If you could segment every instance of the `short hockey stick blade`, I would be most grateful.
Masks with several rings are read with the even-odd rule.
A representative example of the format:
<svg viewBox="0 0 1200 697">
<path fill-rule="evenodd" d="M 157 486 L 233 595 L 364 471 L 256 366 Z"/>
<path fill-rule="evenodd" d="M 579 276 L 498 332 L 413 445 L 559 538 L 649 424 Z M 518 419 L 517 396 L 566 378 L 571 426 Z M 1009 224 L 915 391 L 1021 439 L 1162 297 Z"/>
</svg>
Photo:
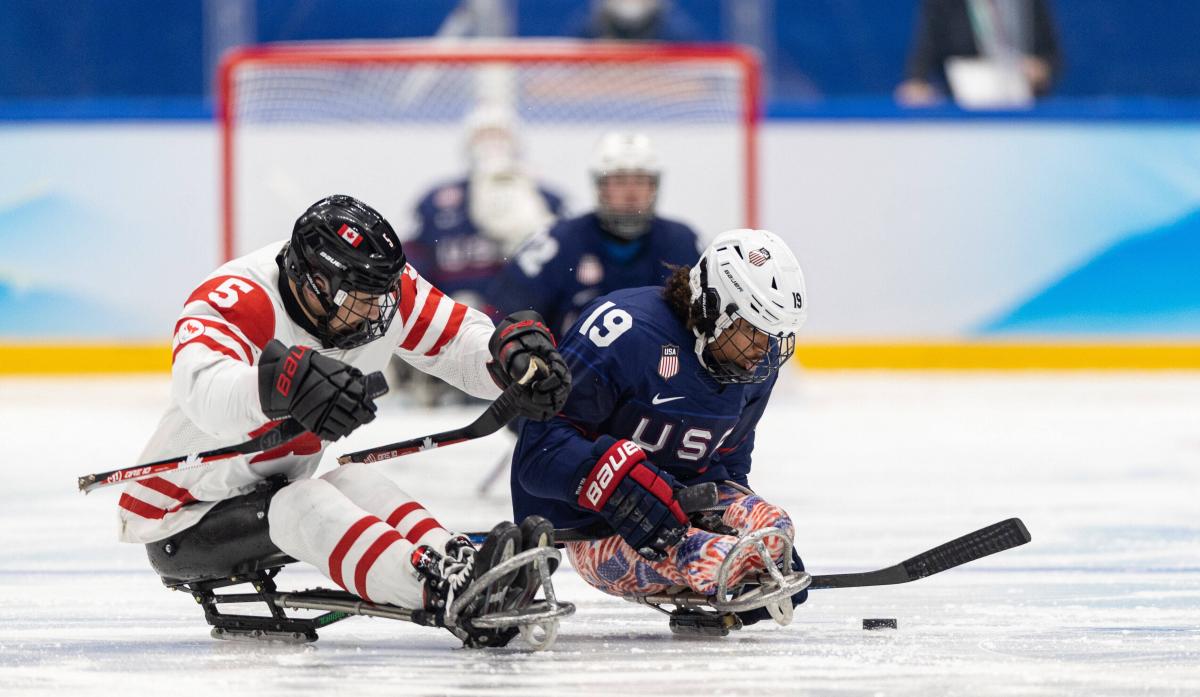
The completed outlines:
<svg viewBox="0 0 1200 697">
<path fill-rule="evenodd" d="M 869 572 L 812 576 L 811 589 L 843 588 L 886 585 L 911 582 L 1029 542 L 1032 536 L 1019 518 L 1011 518 L 978 530 L 924 552 L 893 566 Z"/>
<path fill-rule="evenodd" d="M 397 442 L 383 446 L 353 452 L 337 457 L 338 464 L 377 462 L 458 443 L 489 435 L 498 431 L 519 414 L 516 395 L 539 371 L 546 372 L 546 365 L 534 357 L 521 379 L 511 385 L 477 418 L 470 424 L 461 428 Z"/>
<path fill-rule="evenodd" d="M 143 479 L 165 473 L 195 467 L 241 455 L 246 455 L 273 449 L 305 433 L 305 428 L 294 419 L 288 418 L 271 429 L 245 442 L 197 453 L 173 457 L 126 468 L 82 476 L 77 479 L 78 488 L 86 494 L 97 488 Z M 372 399 L 380 397 L 388 391 L 386 380 L 380 371 L 366 375 L 366 388 Z"/>
</svg>

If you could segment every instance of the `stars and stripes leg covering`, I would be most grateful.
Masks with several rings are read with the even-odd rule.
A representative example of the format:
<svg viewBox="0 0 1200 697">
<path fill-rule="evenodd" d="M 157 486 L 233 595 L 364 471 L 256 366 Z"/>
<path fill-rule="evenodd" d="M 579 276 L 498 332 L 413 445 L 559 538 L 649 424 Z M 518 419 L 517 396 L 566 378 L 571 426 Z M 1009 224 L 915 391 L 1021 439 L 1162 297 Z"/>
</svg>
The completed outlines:
<svg viewBox="0 0 1200 697">
<path fill-rule="evenodd" d="M 439 552 L 452 536 L 425 508 L 401 489 L 390 479 L 365 463 L 345 465 L 325 475 L 321 478 L 330 483 L 356 505 L 382 520 L 401 534 L 406 540 L 415 545 L 428 545 Z"/>
<path fill-rule="evenodd" d="M 270 504 L 268 520 L 271 539 L 284 552 L 319 569 L 340 587 L 371 602 L 389 603 L 411 608 L 421 608 L 423 585 L 410 561 L 413 544 L 379 517 L 357 505 L 334 485 L 322 479 L 304 479 L 289 484 L 276 493 Z"/>
<path fill-rule="evenodd" d="M 620 596 L 635 594 L 640 595 L 661 592 L 673 586 L 685 586 L 699 593 L 710 594 L 716 591 L 718 571 L 737 539 L 692 527 L 677 546 L 670 550 L 667 558 L 659 562 L 650 562 L 643 558 L 617 535 L 598 540 L 566 543 L 566 548 L 573 566 L 587 583 L 607 593 Z M 743 534 L 766 527 L 776 527 L 784 530 L 790 539 L 794 534 L 793 524 L 786 512 L 756 496 L 730 490 L 722 490 L 722 503 L 728 506 L 723 521 Z M 749 555 L 741 562 L 730 579 L 735 585 L 745 574 L 764 568 L 757 555 Z M 767 548 L 777 561 L 782 557 L 782 545 L 778 540 L 768 538 Z"/>
</svg>

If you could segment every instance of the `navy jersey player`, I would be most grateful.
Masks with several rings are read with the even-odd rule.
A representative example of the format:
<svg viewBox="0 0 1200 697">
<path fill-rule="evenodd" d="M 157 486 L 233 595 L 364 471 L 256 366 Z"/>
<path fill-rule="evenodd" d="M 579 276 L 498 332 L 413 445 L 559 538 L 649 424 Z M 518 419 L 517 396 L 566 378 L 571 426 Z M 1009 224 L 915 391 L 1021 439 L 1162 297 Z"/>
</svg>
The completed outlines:
<svg viewBox="0 0 1200 697">
<path fill-rule="evenodd" d="M 722 233 L 691 268 L 678 268 L 663 287 L 642 287 L 610 293 L 591 304 L 560 341 L 560 350 L 572 373 L 573 389 L 562 412 L 548 422 L 523 424 L 513 461 L 512 490 L 516 515 L 544 514 L 558 527 L 589 529 L 600 539 L 566 545 L 574 566 L 588 583 L 615 595 L 656 593 L 672 586 L 686 586 L 707 595 L 715 591 L 717 570 L 739 535 L 771 525 L 794 534 L 789 516 L 748 489 L 756 426 L 765 409 L 780 368 L 793 352 L 796 331 L 806 319 L 807 307 L 804 277 L 795 256 L 778 237 L 768 231 L 743 229 Z M 678 488 L 704 482 L 717 482 L 725 512 L 719 523 L 694 528 L 674 497 Z M 762 562 L 749 558 L 732 582 Z M 771 553 L 782 555 L 782 542 L 776 538 Z"/>
<path fill-rule="evenodd" d="M 629 133 L 610 133 L 603 137 L 597 146 L 592 171 L 597 193 L 597 206 L 593 212 L 557 223 L 547 233 L 534 236 L 524 243 L 497 277 L 489 290 L 488 300 L 498 311 L 537 310 L 556 333 L 577 320 L 581 310 L 599 296 L 624 288 L 663 284 L 670 272 L 669 266 L 692 264 L 699 249 L 696 233 L 683 223 L 658 217 L 655 212 L 661 170 L 655 153 L 647 136 Z"/>
<path fill-rule="evenodd" d="M 465 148 L 470 171 L 466 177 L 438 185 L 421 197 L 415 211 L 416 231 L 404 245 L 409 259 L 433 285 L 456 300 L 485 311 L 484 299 L 488 286 L 517 246 L 530 235 L 544 230 L 563 214 L 563 202 L 560 196 L 535 182 L 521 166 L 514 114 L 500 105 L 485 104 L 472 112 L 466 122 L 467 140 Z"/>
</svg>

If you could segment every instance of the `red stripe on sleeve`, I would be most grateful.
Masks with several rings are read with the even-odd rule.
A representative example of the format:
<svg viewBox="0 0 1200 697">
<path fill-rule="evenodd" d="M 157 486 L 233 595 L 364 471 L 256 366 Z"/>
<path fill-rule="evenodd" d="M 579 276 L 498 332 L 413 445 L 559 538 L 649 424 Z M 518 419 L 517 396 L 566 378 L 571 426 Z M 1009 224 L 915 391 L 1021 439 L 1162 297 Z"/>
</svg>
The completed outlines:
<svg viewBox="0 0 1200 697">
<path fill-rule="evenodd" d="M 172 365 L 178 353 L 185 347 L 193 345 L 202 345 L 212 350 L 223 354 L 235 360 L 245 363 L 247 360 L 238 355 L 234 350 L 217 342 L 216 340 L 204 335 L 199 335 L 186 342 L 182 343 L 174 349 L 172 357 Z"/>
<path fill-rule="evenodd" d="M 409 513 L 422 508 L 421 504 L 414 501 L 410 501 L 396 508 L 388 517 L 386 522 L 389 527 L 396 527 Z"/>
<path fill-rule="evenodd" d="M 409 329 L 405 338 L 401 345 L 402 349 L 412 351 L 424 336 L 439 306 L 444 294 L 436 288 L 431 287 L 428 295 L 420 313 L 414 325 Z"/>
<path fill-rule="evenodd" d="M 165 515 L 167 511 L 165 509 L 151 505 L 126 493 L 122 493 L 118 503 L 120 507 L 140 517 L 148 519 L 162 519 Z"/>
<path fill-rule="evenodd" d="M 369 546 L 356 567 L 354 581 L 355 587 L 358 591 L 358 595 L 369 602 L 373 602 L 367 593 L 366 582 L 368 573 L 379 556 L 393 544 L 402 539 L 401 535 L 394 530 L 388 530 Z"/>
<path fill-rule="evenodd" d="M 161 477 L 156 476 L 137 481 L 139 484 L 164 495 L 168 496 L 177 500 L 182 504 L 188 504 L 198 500 L 185 488 L 179 486 Z"/>
<path fill-rule="evenodd" d="M 191 316 L 185 316 L 178 320 L 175 327 L 175 336 L 179 337 L 180 328 L 187 322 L 198 323 L 207 328 L 210 328 L 233 341 L 243 350 L 247 358 L 252 360 L 254 355 L 250 345 L 235 332 L 233 325 L 221 322 L 211 318 Z"/>
<path fill-rule="evenodd" d="M 455 303 L 448 322 L 441 334 L 433 346 L 425 355 L 428 356 L 436 356 L 447 343 L 455 337 L 467 312 L 467 307 L 460 303 Z"/>
<path fill-rule="evenodd" d="M 231 325 L 226 325 L 211 319 L 198 318 L 204 326 L 218 332 L 222 335 L 234 341 L 244 352 L 248 360 L 253 360 L 254 354 L 251 346 L 231 329 Z"/>
<path fill-rule="evenodd" d="M 405 536 L 410 542 L 416 545 L 425 534 L 434 529 L 442 527 L 439 522 L 430 517 L 424 519 L 411 528 Z"/>
<path fill-rule="evenodd" d="M 343 582 L 342 565 L 346 555 L 351 547 L 369 526 L 377 522 L 383 522 L 373 516 L 365 516 L 352 525 L 336 545 L 329 558 L 329 573 L 331 580 L 344 589 L 351 593 Z"/>
<path fill-rule="evenodd" d="M 402 323 L 407 322 L 408 318 L 411 314 L 415 303 L 415 299 L 417 291 L 416 282 L 410 274 L 411 267 L 407 267 L 401 279 L 401 292 L 399 312 Z"/>
</svg>

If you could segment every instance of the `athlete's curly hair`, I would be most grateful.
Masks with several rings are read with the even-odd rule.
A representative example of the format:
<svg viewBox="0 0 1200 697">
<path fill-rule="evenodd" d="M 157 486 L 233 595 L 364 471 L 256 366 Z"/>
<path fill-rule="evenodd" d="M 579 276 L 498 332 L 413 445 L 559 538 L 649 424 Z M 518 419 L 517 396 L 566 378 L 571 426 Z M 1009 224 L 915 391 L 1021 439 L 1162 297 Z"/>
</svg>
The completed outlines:
<svg viewBox="0 0 1200 697">
<path fill-rule="evenodd" d="M 671 266 L 672 271 L 665 284 L 663 296 L 673 313 L 691 330 L 694 325 L 691 314 L 690 266 Z"/>
</svg>

